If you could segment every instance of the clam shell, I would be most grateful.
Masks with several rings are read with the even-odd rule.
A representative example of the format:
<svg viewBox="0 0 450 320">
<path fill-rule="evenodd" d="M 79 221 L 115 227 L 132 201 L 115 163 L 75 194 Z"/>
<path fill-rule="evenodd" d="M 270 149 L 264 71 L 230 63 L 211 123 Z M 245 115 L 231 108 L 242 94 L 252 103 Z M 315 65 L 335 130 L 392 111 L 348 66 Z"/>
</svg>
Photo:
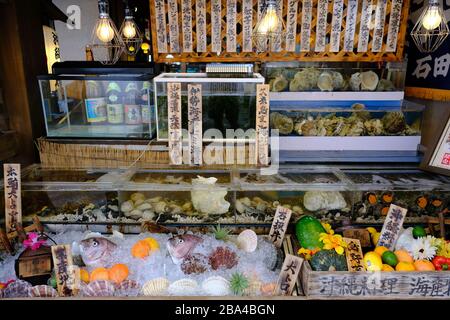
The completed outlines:
<svg viewBox="0 0 450 320">
<path fill-rule="evenodd" d="M 336 71 L 332 71 L 333 87 L 335 89 L 342 89 L 344 86 L 344 79 L 341 73 L 340 73 Z"/>
<path fill-rule="evenodd" d="M 149 210 L 145 210 L 143 213 L 142 218 L 145 220 L 153 220 L 155 216 L 155 213 L 153 211 Z"/>
<path fill-rule="evenodd" d="M 252 230 L 248 229 L 243 231 L 238 235 L 237 240 L 237 244 L 240 249 L 246 252 L 253 252 L 256 250 L 258 241 L 256 233 Z"/>
<path fill-rule="evenodd" d="M 349 83 L 351 90 L 356 91 L 360 91 L 361 89 L 361 75 L 358 71 L 357 73 L 352 74 L 350 78 Z"/>
<path fill-rule="evenodd" d="M 128 212 L 132 211 L 134 207 L 133 202 L 129 200 L 124 202 L 123 202 L 121 206 L 121 211 L 125 213 Z"/>
<path fill-rule="evenodd" d="M 116 288 L 114 294 L 116 296 L 138 296 L 141 289 L 141 287 L 137 282 L 133 280 L 127 279 L 116 285 Z"/>
<path fill-rule="evenodd" d="M 199 287 L 197 282 L 194 280 L 186 278 L 175 281 L 171 284 L 170 285 L 168 289 L 169 294 L 178 296 L 191 295 L 195 294 L 198 290 Z"/>
<path fill-rule="evenodd" d="M 97 280 L 90 283 L 85 287 L 82 290 L 82 294 L 83 296 L 94 297 L 107 297 L 114 296 L 115 288 L 115 287 L 111 282 L 104 280 Z"/>
<path fill-rule="evenodd" d="M 220 276 L 214 276 L 209 278 L 208 278 L 203 281 L 201 286 L 203 291 L 208 295 L 215 296 L 224 296 L 229 295 L 231 294 L 230 287 L 229 289 L 230 284 L 228 280 Z"/>
<path fill-rule="evenodd" d="M 143 202 L 143 203 L 136 207 L 136 209 L 141 210 L 141 211 L 148 210 L 152 208 L 151 204 L 146 202 Z"/>
<path fill-rule="evenodd" d="M 144 202 L 145 198 L 145 195 L 141 193 L 140 193 L 136 192 L 138 193 L 133 193 L 130 197 L 130 199 L 134 202 L 143 201 L 140 203 Z"/>
<path fill-rule="evenodd" d="M 377 87 L 379 81 L 379 77 L 378 76 L 375 72 L 371 71 L 361 72 L 361 89 L 364 90 L 374 91 Z"/>
<path fill-rule="evenodd" d="M 156 278 L 146 282 L 142 288 L 142 294 L 146 296 L 154 296 L 165 295 L 169 286 L 169 281 L 165 278 Z"/>
<path fill-rule="evenodd" d="M 3 297 L 6 298 L 18 298 L 29 297 L 29 290 L 32 286 L 31 284 L 25 281 L 21 280 L 16 280 L 8 285 L 7 287 L 3 289 Z"/>
<path fill-rule="evenodd" d="M 134 209 L 136 210 L 133 210 L 129 212 L 125 212 L 124 214 L 127 218 L 128 217 L 135 219 L 138 219 L 142 217 L 143 216 L 143 212 L 140 210 Z"/>
<path fill-rule="evenodd" d="M 36 285 L 38 286 L 34 286 L 29 289 L 29 296 L 32 297 L 57 297 L 58 295 L 57 291 L 52 287 L 47 285 Z"/>
<path fill-rule="evenodd" d="M 332 91 L 334 87 L 333 86 L 333 78 L 331 73 L 327 72 L 324 72 L 320 74 L 320 75 L 317 82 L 317 85 L 321 91 Z"/>
</svg>

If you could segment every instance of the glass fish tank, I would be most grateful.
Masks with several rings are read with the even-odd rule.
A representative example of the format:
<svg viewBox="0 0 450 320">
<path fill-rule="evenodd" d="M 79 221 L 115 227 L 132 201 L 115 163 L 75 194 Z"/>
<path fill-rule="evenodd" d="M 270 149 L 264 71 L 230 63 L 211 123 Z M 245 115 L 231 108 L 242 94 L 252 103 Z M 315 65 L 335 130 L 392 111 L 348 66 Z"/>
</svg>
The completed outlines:
<svg viewBox="0 0 450 320">
<path fill-rule="evenodd" d="M 210 129 L 215 129 L 220 132 L 221 137 L 214 136 L 215 139 L 235 139 L 235 136 L 227 137 L 226 129 L 241 129 L 245 131 L 249 129 L 255 129 L 256 121 L 256 84 L 264 84 L 264 79 L 259 73 L 247 73 L 244 75 L 222 75 L 215 73 L 164 73 L 154 78 L 156 110 L 157 116 L 157 139 L 165 142 L 168 138 L 168 124 L 167 83 L 181 83 L 181 128 L 187 130 L 188 126 L 188 102 L 187 89 L 189 84 L 201 85 L 202 93 L 202 129 L 204 134 Z M 203 140 L 206 141 L 211 140 L 211 136 L 208 140 L 208 133 Z"/>
</svg>

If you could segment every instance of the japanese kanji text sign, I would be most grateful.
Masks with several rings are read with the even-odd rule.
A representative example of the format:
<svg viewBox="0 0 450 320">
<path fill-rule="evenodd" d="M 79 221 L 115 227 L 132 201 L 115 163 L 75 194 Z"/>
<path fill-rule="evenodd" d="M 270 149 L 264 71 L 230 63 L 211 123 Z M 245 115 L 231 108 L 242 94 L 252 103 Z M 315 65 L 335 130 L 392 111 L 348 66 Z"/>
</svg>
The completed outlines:
<svg viewBox="0 0 450 320">
<path fill-rule="evenodd" d="M 200 84 L 194 85 L 188 84 L 188 121 L 189 141 L 189 145 L 190 163 L 196 165 L 201 165 L 202 163 L 202 98 L 202 89 Z"/>
<path fill-rule="evenodd" d="M 276 247 L 280 248 L 282 244 L 284 237 L 286 231 L 292 214 L 292 210 L 281 206 L 278 206 L 275 214 L 269 234 L 269 237 Z"/>
<path fill-rule="evenodd" d="M 80 278 L 79 273 L 79 269 L 73 265 L 73 261 L 71 251 L 71 245 L 56 245 L 51 247 L 53 260 L 58 292 L 60 296 L 71 296 L 76 295 L 77 291 L 78 291 Z"/>
<path fill-rule="evenodd" d="M 283 263 L 279 277 L 276 287 L 274 291 L 274 295 L 291 295 L 295 285 L 302 265 L 304 260 L 301 258 L 293 255 L 287 254 Z"/>
<path fill-rule="evenodd" d="M 366 229 L 356 228 L 348 229 L 343 231 L 343 233 L 344 237 L 359 240 L 361 246 L 364 247 L 371 247 L 371 243 L 370 234 Z"/>
<path fill-rule="evenodd" d="M 269 108 L 270 110 L 269 101 L 269 85 L 263 84 L 257 84 L 256 119 L 256 148 L 257 164 L 268 165 L 269 161 L 269 157 L 268 153 L 269 147 Z"/>
<path fill-rule="evenodd" d="M 402 230 L 403 222 L 407 213 L 407 209 L 398 206 L 393 204 L 391 204 L 383 226 L 377 246 L 384 246 L 390 250 L 392 250 L 401 231 Z"/>
<path fill-rule="evenodd" d="M 168 107 L 168 132 L 169 156 L 171 164 L 180 165 L 182 164 L 182 133 L 181 110 L 181 83 L 167 83 Z"/>
<path fill-rule="evenodd" d="M 16 230 L 17 224 L 22 224 L 22 213 L 21 190 L 21 169 L 20 164 L 4 164 L 4 185 L 5 207 L 5 216 L 6 232 L 8 233 Z"/>
<path fill-rule="evenodd" d="M 361 245 L 359 240 L 357 239 L 345 238 L 342 239 L 347 243 L 347 247 L 345 250 L 346 257 L 347 261 L 348 271 L 353 272 L 363 271 L 365 270 L 363 262 L 363 255 Z"/>
<path fill-rule="evenodd" d="M 450 171 L 450 117 L 447 122 L 444 130 L 440 137 L 435 149 L 434 150 L 431 158 L 429 162 L 429 166 L 444 169 Z"/>
</svg>

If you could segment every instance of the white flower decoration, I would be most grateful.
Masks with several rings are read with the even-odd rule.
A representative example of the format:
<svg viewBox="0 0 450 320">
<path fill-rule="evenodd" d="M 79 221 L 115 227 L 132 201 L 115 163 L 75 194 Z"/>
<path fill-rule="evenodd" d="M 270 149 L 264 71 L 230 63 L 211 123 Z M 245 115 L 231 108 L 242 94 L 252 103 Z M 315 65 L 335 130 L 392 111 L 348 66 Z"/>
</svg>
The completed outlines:
<svg viewBox="0 0 450 320">
<path fill-rule="evenodd" d="M 410 251 L 409 253 L 413 256 L 414 260 L 423 260 L 421 259 L 431 260 L 436 254 L 437 249 L 435 245 L 433 245 L 435 242 L 435 238 L 432 236 L 428 235 L 428 236 L 415 239 L 411 242 Z"/>
</svg>

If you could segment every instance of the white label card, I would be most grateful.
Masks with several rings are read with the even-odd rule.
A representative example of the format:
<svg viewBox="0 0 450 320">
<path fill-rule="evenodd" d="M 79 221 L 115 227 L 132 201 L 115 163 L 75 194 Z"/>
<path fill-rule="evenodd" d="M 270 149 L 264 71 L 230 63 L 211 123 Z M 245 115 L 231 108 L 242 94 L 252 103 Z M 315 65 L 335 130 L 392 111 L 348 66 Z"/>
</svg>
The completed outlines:
<svg viewBox="0 0 450 320">
<path fill-rule="evenodd" d="M 178 15 L 178 7 L 177 0 L 168 0 L 168 4 L 169 30 L 169 34 L 170 52 L 180 52 L 179 34 Z"/>
<path fill-rule="evenodd" d="M 388 30 L 386 46 L 386 52 L 395 52 L 397 48 L 398 34 L 400 25 L 401 17 L 402 10 L 403 0 L 392 0 L 391 5 L 391 10 L 390 14 Z"/>
<path fill-rule="evenodd" d="M 165 4 L 164 0 L 154 0 L 155 5 L 156 25 L 157 39 L 158 53 L 167 53 L 167 41 L 166 34 L 167 36 L 166 27 L 166 19 Z"/>
<path fill-rule="evenodd" d="M 369 37 L 371 20 L 372 12 L 372 0 L 363 0 L 361 12 L 360 27 L 358 39 L 358 46 L 357 51 L 360 52 L 366 52 L 368 48 Z"/>
<path fill-rule="evenodd" d="M 188 84 L 188 121 L 189 141 L 189 145 L 190 163 L 194 165 L 202 165 L 202 88 L 200 84 L 194 85 Z"/>
<path fill-rule="evenodd" d="M 243 52 L 252 52 L 253 48 L 252 46 L 252 42 L 253 10 L 253 1 L 251 0 L 242 0 L 242 18 L 243 32 L 242 30 L 243 38 Z"/>
<path fill-rule="evenodd" d="M 344 3 L 343 0 L 335 0 L 333 4 L 333 11 L 331 31 L 330 42 L 330 51 L 333 52 L 339 52 L 340 47 L 341 31 L 342 27 L 343 11 L 343 7 Z"/>
<path fill-rule="evenodd" d="M 317 52 L 321 52 L 325 51 L 326 37 L 327 18 L 328 10 L 328 0 L 318 0 L 317 9 L 317 23 L 316 30 L 315 51 Z"/>
<path fill-rule="evenodd" d="M 183 161 L 182 156 L 182 134 L 181 111 L 181 83 L 167 83 L 168 105 L 168 132 L 169 156 L 171 164 L 181 165 Z"/>
<path fill-rule="evenodd" d="M 304 0 L 302 3 L 302 15 L 301 30 L 300 51 L 303 52 L 310 51 L 310 44 L 311 28 L 312 12 L 313 4 L 312 0 Z"/>
<path fill-rule="evenodd" d="M 298 2 L 297 0 L 288 0 L 287 14 L 286 35 L 286 51 L 293 52 L 295 51 L 296 47 L 297 22 Z"/>
<path fill-rule="evenodd" d="M 270 109 L 269 100 L 269 85 L 265 84 L 257 84 L 257 88 L 256 123 L 256 146 L 257 150 L 256 154 L 257 158 L 257 164 L 268 165 L 269 161 L 268 151 L 269 145 L 269 113 Z"/>
<path fill-rule="evenodd" d="M 212 52 L 216 53 L 220 53 L 222 50 L 222 44 L 221 27 L 222 15 L 221 11 L 222 9 L 220 0 L 211 0 L 211 48 Z"/>
<path fill-rule="evenodd" d="M 192 11 L 191 0 L 181 0 L 182 8 L 182 21 L 183 43 L 183 52 L 192 52 L 193 47 L 192 32 Z"/>
<path fill-rule="evenodd" d="M 346 26 L 345 30 L 344 43 L 344 51 L 348 52 L 352 52 L 353 51 L 355 31 L 356 27 L 357 20 L 358 2 L 360 0 L 348 0 L 347 9 Z"/>
<path fill-rule="evenodd" d="M 227 52 L 236 52 L 236 0 L 227 0 L 227 21 L 226 25 L 227 29 L 227 33 L 226 44 Z"/>
<path fill-rule="evenodd" d="M 380 234 L 379 240 L 377 246 L 384 246 L 390 250 L 393 250 L 396 242 L 402 230 L 403 222 L 407 213 L 407 209 L 391 204 Z"/>
<path fill-rule="evenodd" d="M 375 22 L 374 33 L 372 43 L 372 52 L 380 52 L 382 49 L 384 32 L 386 13 L 387 0 L 378 0 L 377 3 L 375 18 Z"/>
</svg>

